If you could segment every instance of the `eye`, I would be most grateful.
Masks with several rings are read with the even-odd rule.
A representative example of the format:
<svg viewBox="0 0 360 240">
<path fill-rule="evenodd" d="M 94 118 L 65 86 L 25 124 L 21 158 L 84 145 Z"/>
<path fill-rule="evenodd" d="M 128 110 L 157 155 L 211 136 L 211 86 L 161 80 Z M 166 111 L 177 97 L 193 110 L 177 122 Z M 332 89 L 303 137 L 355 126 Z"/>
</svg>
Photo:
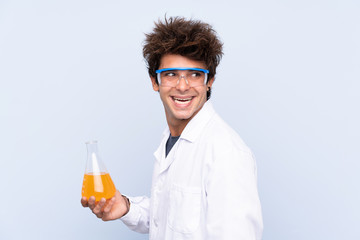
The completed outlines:
<svg viewBox="0 0 360 240">
<path fill-rule="evenodd" d="M 166 71 L 165 73 L 164 71 L 164 76 L 167 77 L 172 77 L 176 76 L 176 72 Z"/>
<path fill-rule="evenodd" d="M 203 73 L 198 71 L 195 71 L 191 73 L 191 77 L 196 78 L 200 77 L 204 74 Z"/>
</svg>

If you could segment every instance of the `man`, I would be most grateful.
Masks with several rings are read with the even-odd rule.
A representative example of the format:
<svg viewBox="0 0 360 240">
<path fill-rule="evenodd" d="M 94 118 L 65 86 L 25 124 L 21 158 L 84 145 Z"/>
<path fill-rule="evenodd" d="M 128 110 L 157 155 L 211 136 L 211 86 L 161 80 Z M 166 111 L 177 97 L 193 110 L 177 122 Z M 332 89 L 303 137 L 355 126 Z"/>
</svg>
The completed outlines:
<svg viewBox="0 0 360 240">
<path fill-rule="evenodd" d="M 120 219 L 131 229 L 138 232 L 150 234 L 150 239 L 194 239 L 198 240 L 229 239 L 250 240 L 261 239 L 262 231 L 262 222 L 261 209 L 257 189 L 256 165 L 251 152 L 238 135 L 217 115 L 210 102 L 211 88 L 215 78 L 216 70 L 222 56 L 222 45 L 211 26 L 202 22 L 176 17 L 157 22 L 152 33 L 147 34 L 143 51 L 154 90 L 158 92 L 163 103 L 168 127 L 165 131 L 159 147 L 155 153 L 156 160 L 154 166 L 151 198 L 143 197 L 125 197 L 118 192 L 109 202 L 104 199 L 96 203 L 94 198 L 82 198 L 82 205 L 91 209 L 95 215 L 105 221 Z"/>
</svg>

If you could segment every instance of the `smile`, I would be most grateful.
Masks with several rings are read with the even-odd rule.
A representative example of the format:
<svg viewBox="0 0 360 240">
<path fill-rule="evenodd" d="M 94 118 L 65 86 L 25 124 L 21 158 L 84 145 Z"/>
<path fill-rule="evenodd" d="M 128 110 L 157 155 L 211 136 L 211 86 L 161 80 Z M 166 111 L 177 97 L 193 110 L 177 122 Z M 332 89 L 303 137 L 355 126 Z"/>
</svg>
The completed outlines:
<svg viewBox="0 0 360 240">
<path fill-rule="evenodd" d="M 185 104 L 190 102 L 193 98 L 193 97 L 182 98 L 176 97 L 172 97 L 173 101 L 178 104 Z"/>
</svg>

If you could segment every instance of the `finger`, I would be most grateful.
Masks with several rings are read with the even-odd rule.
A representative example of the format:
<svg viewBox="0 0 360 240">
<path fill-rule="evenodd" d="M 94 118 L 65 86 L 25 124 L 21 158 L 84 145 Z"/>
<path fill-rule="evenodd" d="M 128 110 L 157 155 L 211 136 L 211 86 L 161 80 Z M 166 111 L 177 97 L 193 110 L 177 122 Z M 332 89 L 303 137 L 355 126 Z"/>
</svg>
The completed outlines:
<svg viewBox="0 0 360 240">
<path fill-rule="evenodd" d="M 82 197 L 81 199 L 81 203 L 83 207 L 88 207 L 88 202 L 86 197 Z"/>
<path fill-rule="evenodd" d="M 111 198 L 105 206 L 103 210 L 104 213 L 107 214 L 109 213 L 113 206 L 115 202 L 115 197 Z"/>
<path fill-rule="evenodd" d="M 114 220 L 111 217 L 111 210 L 116 200 L 116 198 L 114 197 L 107 201 L 107 202 L 104 207 L 102 211 L 103 215 L 102 216 L 102 220 L 105 221 Z"/>
<path fill-rule="evenodd" d="M 104 213 L 103 212 L 104 205 L 106 204 L 106 199 L 104 198 L 102 198 L 97 204 L 93 211 L 94 214 L 99 218 L 103 218 Z"/>
<path fill-rule="evenodd" d="M 104 213 L 102 217 L 100 218 L 104 221 L 114 220 L 111 218 L 111 214 L 109 213 Z"/>
<path fill-rule="evenodd" d="M 102 217 L 102 213 L 101 210 L 106 202 L 106 199 L 105 198 L 101 198 L 101 199 L 92 210 L 95 215 L 101 214 Z"/>
<path fill-rule="evenodd" d="M 88 205 L 91 210 L 93 210 L 95 207 L 95 200 L 96 200 L 94 196 L 91 196 L 88 201 Z"/>
</svg>

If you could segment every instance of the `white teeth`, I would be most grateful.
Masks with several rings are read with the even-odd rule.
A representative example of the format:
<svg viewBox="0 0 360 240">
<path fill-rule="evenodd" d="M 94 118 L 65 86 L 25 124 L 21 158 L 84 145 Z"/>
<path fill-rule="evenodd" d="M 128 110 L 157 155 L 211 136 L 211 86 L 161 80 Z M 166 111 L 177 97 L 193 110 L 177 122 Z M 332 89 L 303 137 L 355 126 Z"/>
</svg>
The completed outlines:
<svg viewBox="0 0 360 240">
<path fill-rule="evenodd" d="M 174 100 L 178 102 L 187 102 L 191 100 L 193 99 L 191 98 L 187 98 L 185 99 L 181 98 L 177 98 L 173 97 Z"/>
</svg>

